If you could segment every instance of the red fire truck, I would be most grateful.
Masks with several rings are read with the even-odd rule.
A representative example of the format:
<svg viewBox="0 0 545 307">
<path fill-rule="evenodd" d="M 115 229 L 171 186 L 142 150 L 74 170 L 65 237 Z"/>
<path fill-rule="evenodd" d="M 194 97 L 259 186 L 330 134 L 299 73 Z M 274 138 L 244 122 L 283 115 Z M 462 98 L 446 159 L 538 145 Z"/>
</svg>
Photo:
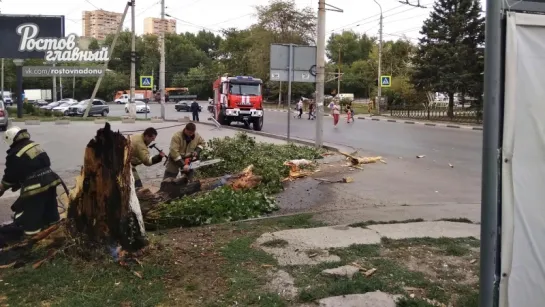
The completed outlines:
<svg viewBox="0 0 545 307">
<path fill-rule="evenodd" d="M 264 115 L 262 95 L 262 80 L 248 76 L 240 76 L 232 77 L 225 75 L 216 80 L 213 85 L 214 93 L 214 115 L 217 121 L 222 125 L 229 125 L 233 122 L 242 122 L 247 128 L 251 124 L 253 129 L 257 131 L 261 131 L 263 126 Z"/>
</svg>

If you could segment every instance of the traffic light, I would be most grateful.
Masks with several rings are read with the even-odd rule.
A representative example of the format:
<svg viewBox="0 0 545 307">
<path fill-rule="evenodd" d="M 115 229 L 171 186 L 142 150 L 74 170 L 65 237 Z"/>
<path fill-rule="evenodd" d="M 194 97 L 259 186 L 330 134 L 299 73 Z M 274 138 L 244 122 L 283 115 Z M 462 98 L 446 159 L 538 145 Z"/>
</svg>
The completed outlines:
<svg viewBox="0 0 545 307">
<path fill-rule="evenodd" d="M 377 78 L 375 83 L 377 83 L 374 85 L 379 86 L 379 79 Z"/>
</svg>

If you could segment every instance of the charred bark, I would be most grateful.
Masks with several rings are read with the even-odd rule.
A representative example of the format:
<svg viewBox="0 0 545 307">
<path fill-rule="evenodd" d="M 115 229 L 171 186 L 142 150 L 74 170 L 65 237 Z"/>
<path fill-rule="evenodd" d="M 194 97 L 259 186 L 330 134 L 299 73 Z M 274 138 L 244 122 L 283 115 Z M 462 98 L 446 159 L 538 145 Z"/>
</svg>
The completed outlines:
<svg viewBox="0 0 545 307">
<path fill-rule="evenodd" d="M 87 145 L 84 156 L 84 163 L 80 175 L 76 181 L 76 186 L 71 193 L 67 217 L 72 233 L 85 235 L 86 239 L 96 242 L 105 243 L 109 245 L 119 244 L 124 250 L 131 251 L 139 250 L 147 244 L 142 217 L 134 186 L 134 179 L 131 168 L 130 159 L 131 149 L 130 140 L 124 137 L 121 133 L 112 131 L 109 123 L 106 123 L 104 128 L 99 129 L 96 136 Z"/>
</svg>

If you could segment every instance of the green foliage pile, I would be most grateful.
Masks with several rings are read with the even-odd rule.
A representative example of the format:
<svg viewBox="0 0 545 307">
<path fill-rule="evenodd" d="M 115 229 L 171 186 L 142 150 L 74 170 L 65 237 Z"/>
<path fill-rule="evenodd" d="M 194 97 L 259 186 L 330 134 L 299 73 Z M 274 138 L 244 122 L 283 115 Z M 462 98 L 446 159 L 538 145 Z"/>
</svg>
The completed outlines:
<svg viewBox="0 0 545 307">
<path fill-rule="evenodd" d="M 42 109 L 29 103 L 24 103 L 23 106 L 23 116 L 28 117 L 62 117 L 64 113 L 55 111 Z M 10 115 L 11 116 L 15 116 L 17 113 L 17 107 L 7 107 L 7 110 Z"/>
<path fill-rule="evenodd" d="M 185 197 L 167 204 L 162 204 L 159 209 L 160 215 L 154 222 L 161 228 L 187 227 L 227 222 L 257 217 L 263 214 L 270 213 L 278 209 L 273 198 L 264 193 L 264 191 L 260 190 L 235 191 L 228 187 L 221 187 L 197 197 Z"/>
<path fill-rule="evenodd" d="M 272 195 L 282 190 L 282 180 L 289 175 L 289 168 L 283 164 L 288 160 L 299 159 L 305 159 L 312 160 L 321 158 L 322 150 L 290 144 L 281 145 L 259 142 L 245 133 L 239 133 L 234 137 L 216 138 L 209 141 L 206 148 L 201 154 L 201 160 L 220 158 L 225 161 L 210 167 L 204 168 L 196 174 L 200 178 L 220 177 L 229 174 L 235 174 L 240 172 L 250 165 L 254 165 L 254 174 L 263 177 L 262 184 L 255 189 L 236 191 L 226 186 L 198 195 L 193 195 L 161 205 L 148 220 L 160 228 L 168 228 L 184 226 L 194 226 L 206 224 L 226 222 L 250 218 L 254 218 L 278 209 Z"/>
<path fill-rule="evenodd" d="M 233 174 L 241 171 L 249 165 L 254 165 L 254 173 L 263 177 L 262 185 L 269 194 L 280 192 L 282 188 L 281 180 L 289 175 L 289 168 L 283 165 L 284 162 L 295 159 L 302 159 L 313 160 L 321 158 L 322 151 L 311 147 L 301 146 L 290 144 L 279 145 L 270 143 L 258 142 L 252 137 L 245 133 L 238 133 L 234 138 L 229 137 L 221 139 L 216 138 L 209 141 L 206 148 L 201 154 L 202 160 L 220 158 L 225 161 L 216 165 L 218 166 L 206 168 L 200 172 L 199 176 L 204 177 L 213 177 L 222 176 L 226 174 Z"/>
</svg>

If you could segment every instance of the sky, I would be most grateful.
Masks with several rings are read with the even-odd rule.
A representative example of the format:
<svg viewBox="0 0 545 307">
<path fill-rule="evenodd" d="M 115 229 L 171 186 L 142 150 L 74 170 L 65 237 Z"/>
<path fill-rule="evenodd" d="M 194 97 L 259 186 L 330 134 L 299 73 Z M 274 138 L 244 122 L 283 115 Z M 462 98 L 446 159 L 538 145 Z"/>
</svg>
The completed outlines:
<svg viewBox="0 0 545 307">
<path fill-rule="evenodd" d="M 203 30 L 219 32 L 222 28 L 228 28 L 232 27 L 242 29 L 256 22 L 255 5 L 267 5 L 268 0 L 231 0 L 227 1 L 213 0 L 165 0 L 166 13 L 177 19 L 177 32 L 196 32 Z M 103 9 L 109 11 L 123 12 L 127 0 L 2 0 L 0 6 L 2 14 L 57 15 L 64 15 L 66 19 L 66 34 L 74 33 L 81 36 L 82 28 L 82 11 L 89 10 Z M 327 11 L 326 20 L 326 38 L 333 33 L 349 30 L 359 33 L 366 33 L 371 36 L 378 36 L 380 11 L 379 6 L 372 0 L 328 0 L 327 3 L 344 10 L 343 13 L 331 11 Z M 433 0 L 421 0 L 420 4 L 427 8 L 418 8 L 403 4 L 396 0 L 376 0 L 382 8 L 383 14 L 383 40 L 395 40 L 405 37 L 416 43 L 423 22 L 428 16 L 433 4 Z M 143 20 L 147 17 L 160 17 L 160 1 L 154 0 L 136 0 L 136 33 L 143 33 Z M 318 0 L 295 0 L 296 5 L 301 8 L 310 7 L 317 12 Z M 129 13 L 125 21 L 125 27 L 129 28 L 131 24 Z M 408 0 L 412 4 L 417 4 L 417 0 Z"/>
</svg>

